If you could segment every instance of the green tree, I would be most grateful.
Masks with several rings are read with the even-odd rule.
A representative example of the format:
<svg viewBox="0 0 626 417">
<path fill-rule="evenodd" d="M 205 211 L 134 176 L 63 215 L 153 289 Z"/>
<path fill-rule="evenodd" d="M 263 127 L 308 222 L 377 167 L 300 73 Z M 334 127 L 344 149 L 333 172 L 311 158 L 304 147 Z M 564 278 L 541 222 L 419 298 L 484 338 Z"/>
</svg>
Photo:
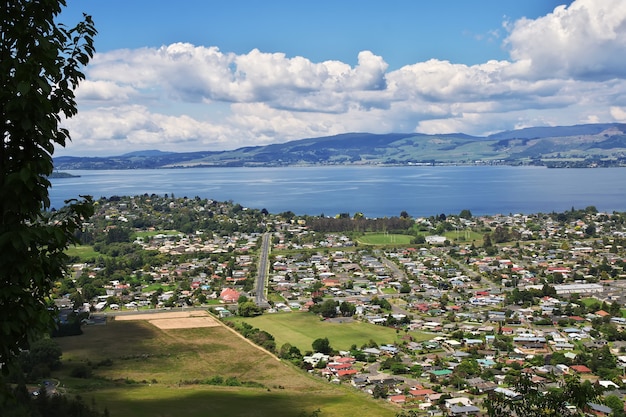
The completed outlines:
<svg viewBox="0 0 626 417">
<path fill-rule="evenodd" d="M 29 343 L 42 333 L 51 329 L 52 319 L 46 301 L 54 283 L 63 277 L 68 258 L 64 252 L 69 245 L 77 242 L 74 233 L 79 230 L 84 219 L 90 217 L 93 211 L 89 198 L 68 201 L 68 206 L 56 212 L 49 212 L 50 204 L 48 189 L 51 183 L 48 178 L 53 171 L 52 155 L 56 145 L 63 147 L 70 138 L 68 130 L 60 127 L 62 118 L 69 118 L 77 113 L 74 91 L 84 78 L 81 68 L 89 62 L 94 52 L 93 41 L 96 31 L 90 16 L 73 28 L 54 22 L 65 5 L 65 0 L 15 0 L 4 3 L 0 19 L 0 121 L 3 126 L 3 138 L 0 147 L 0 363 L 7 363 L 14 359 L 20 348 L 27 348 Z"/>
<path fill-rule="evenodd" d="M 624 403 L 618 396 L 614 395 L 608 395 L 605 399 L 605 404 L 613 410 L 612 415 L 615 417 L 621 417 L 625 416 L 624 407 Z"/>
<path fill-rule="evenodd" d="M 53 340 L 47 337 L 39 340 L 33 343 L 32 344 L 28 355 L 33 364 L 45 364 L 51 369 L 57 369 L 61 364 L 60 360 L 62 353 L 60 346 Z"/>
<path fill-rule="evenodd" d="M 545 390 L 543 386 L 534 384 L 527 376 L 521 375 L 514 382 L 512 390 L 520 395 L 514 399 L 494 391 L 484 402 L 489 417 L 509 417 L 513 415 L 528 417 L 554 417 L 566 415 L 582 416 L 588 402 L 596 402 L 601 394 L 601 389 L 593 385 L 588 381 L 581 382 L 577 376 L 566 377 L 564 385 L 560 388 Z M 579 411 L 575 412 L 568 410 L 569 404 L 577 407 Z"/>
<path fill-rule="evenodd" d="M 337 308 L 338 302 L 334 300 L 330 299 L 326 299 L 320 306 L 319 309 L 319 313 L 324 317 L 328 318 L 332 318 L 337 316 Z"/>
<path fill-rule="evenodd" d="M 470 219 L 472 218 L 472 214 L 470 210 L 468 209 L 464 209 L 460 212 L 459 217 L 462 218 L 466 219 Z"/>
<path fill-rule="evenodd" d="M 339 306 L 342 316 L 347 317 L 353 316 L 356 312 L 356 306 L 352 303 L 346 302 L 348 301 L 343 301 Z"/>
<path fill-rule="evenodd" d="M 288 343 L 286 343 L 281 346 L 279 353 L 279 357 L 283 359 L 298 360 L 302 359 L 302 354 L 298 347 L 292 345 Z"/>
<path fill-rule="evenodd" d="M 258 306 L 252 301 L 245 301 L 245 302 L 238 304 L 238 315 L 244 317 L 250 317 L 257 316 L 262 314 L 262 309 Z"/>
<path fill-rule="evenodd" d="M 386 388 L 385 388 L 381 385 L 376 384 L 372 390 L 373 399 L 374 398 L 387 398 L 388 394 Z"/>
<path fill-rule="evenodd" d="M 312 347 L 315 352 L 317 352 L 325 354 L 329 354 L 333 351 L 328 338 L 317 338 L 319 339 L 315 339 L 312 343 Z"/>
</svg>

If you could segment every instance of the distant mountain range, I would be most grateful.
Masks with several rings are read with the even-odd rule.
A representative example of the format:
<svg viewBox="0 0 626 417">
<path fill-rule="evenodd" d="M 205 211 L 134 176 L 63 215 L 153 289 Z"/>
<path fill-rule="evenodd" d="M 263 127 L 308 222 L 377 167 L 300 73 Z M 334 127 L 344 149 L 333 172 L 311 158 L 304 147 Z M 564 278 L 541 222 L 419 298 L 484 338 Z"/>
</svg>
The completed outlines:
<svg viewBox="0 0 626 417">
<path fill-rule="evenodd" d="M 65 156 L 54 158 L 55 170 L 90 169 L 117 169 L 199 167 L 280 166 L 299 165 L 412 165 L 473 164 L 541 165 L 551 167 L 575 167 L 626 166 L 626 124 L 591 124 L 557 127 L 537 127 L 503 132 L 484 137 L 472 136 L 460 133 L 432 135 L 409 133 L 374 134 L 366 133 L 350 133 L 326 137 L 310 138 L 263 146 L 245 147 L 229 151 L 163 152 L 156 150 L 139 151 L 111 157 L 79 157 Z"/>
</svg>

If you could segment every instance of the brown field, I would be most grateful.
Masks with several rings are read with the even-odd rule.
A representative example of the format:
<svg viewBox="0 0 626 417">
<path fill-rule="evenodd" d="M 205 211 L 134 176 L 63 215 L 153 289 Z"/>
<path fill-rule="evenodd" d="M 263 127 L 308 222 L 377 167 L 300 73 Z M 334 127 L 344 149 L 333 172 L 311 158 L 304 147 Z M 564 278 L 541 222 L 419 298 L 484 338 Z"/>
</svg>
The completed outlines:
<svg viewBox="0 0 626 417">
<path fill-rule="evenodd" d="M 63 351 L 63 366 L 55 376 L 69 393 L 78 394 L 109 410 L 112 416 L 156 417 L 178 417 L 183 409 L 187 417 L 204 417 L 210 415 L 222 415 L 236 417 L 291 417 L 309 415 L 319 408 L 323 417 L 338 417 L 354 415 L 365 417 L 392 417 L 399 410 L 385 401 L 377 401 L 351 387 L 349 383 L 334 385 L 278 360 L 242 338 L 231 329 L 220 324 L 210 327 L 164 329 L 151 324 L 152 315 L 132 315 L 140 317 L 125 316 L 109 317 L 105 325 L 84 326 L 84 335 L 56 338 Z M 260 384 L 260 387 L 206 385 L 201 382 L 216 376 Z M 194 312 L 192 317 L 187 311 L 187 317 L 168 313 L 159 314 L 156 320 L 190 320 L 211 318 Z M 87 365 L 94 374 L 89 380 L 70 376 L 74 368 Z"/>
<path fill-rule="evenodd" d="M 183 312 L 167 312 L 140 314 L 119 315 L 115 317 L 116 321 L 130 321 L 140 320 L 147 321 L 151 324 L 160 329 L 184 329 L 210 327 L 220 326 L 220 323 L 211 316 L 205 311 L 193 311 Z"/>
</svg>

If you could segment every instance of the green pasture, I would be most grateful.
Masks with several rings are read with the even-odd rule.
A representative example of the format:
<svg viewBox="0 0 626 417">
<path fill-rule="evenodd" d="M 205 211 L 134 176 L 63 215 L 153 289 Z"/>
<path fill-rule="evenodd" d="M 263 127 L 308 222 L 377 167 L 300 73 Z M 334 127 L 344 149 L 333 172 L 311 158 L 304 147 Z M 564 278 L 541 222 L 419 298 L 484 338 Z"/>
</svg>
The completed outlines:
<svg viewBox="0 0 626 417">
<path fill-rule="evenodd" d="M 378 345 L 397 342 L 399 336 L 395 329 L 347 319 L 322 320 L 316 315 L 305 312 L 266 314 L 252 318 L 234 317 L 228 320 L 244 321 L 251 325 L 267 332 L 273 335 L 278 349 L 285 343 L 289 343 L 304 352 L 312 349 L 312 342 L 318 338 L 328 338 L 332 348 L 339 350 L 349 350 L 354 343 L 359 348 L 373 339 Z M 431 335 L 412 333 L 410 334 L 415 338 L 425 340 L 432 338 Z M 400 336 L 405 334 L 401 331 Z"/>
<path fill-rule="evenodd" d="M 377 233 L 363 235 L 357 238 L 358 244 L 373 245 L 409 245 L 414 238 L 414 236 L 399 234 Z"/>
<path fill-rule="evenodd" d="M 161 288 L 164 292 L 177 290 L 176 289 L 178 284 L 172 284 L 172 285 L 160 283 L 153 283 L 151 284 L 146 286 L 142 288 L 142 291 L 147 293 L 151 292 L 156 291 Z"/>
<path fill-rule="evenodd" d="M 100 253 L 95 251 L 92 246 L 88 245 L 77 245 L 75 246 L 71 246 L 66 250 L 66 254 L 71 257 L 76 257 L 83 261 L 89 260 L 91 259 L 95 259 L 101 256 L 106 257 L 106 256 Z"/>
<path fill-rule="evenodd" d="M 332 386 L 327 382 L 319 379 L 311 391 L 295 393 L 289 390 L 276 387 L 267 389 L 259 389 L 236 387 L 220 387 L 200 386 L 186 387 L 154 385 L 126 386 L 121 389 L 107 389 L 85 395 L 85 398 L 93 398 L 97 406 L 107 405 L 111 416 L 153 417 L 179 417 L 182 411 L 185 417 L 224 416 L 235 417 L 298 417 L 311 414 L 316 410 L 320 409 L 320 417 L 340 417 L 358 415 L 364 417 L 391 417 L 396 415 L 398 408 L 390 405 L 383 400 L 376 401 L 348 386 Z M 322 383 L 329 387 L 321 387 Z M 290 372 L 304 372 L 294 370 Z"/>
<path fill-rule="evenodd" d="M 475 245 L 482 246 L 483 242 L 483 234 L 467 229 L 468 230 L 460 230 L 448 231 L 443 234 L 450 242 L 467 242 L 468 244 L 473 242 Z"/>
<path fill-rule="evenodd" d="M 261 350 L 224 325 L 205 328 L 161 330 L 145 321 L 116 321 L 109 318 L 108 324 L 85 327 L 83 335 L 55 339 L 63 349 L 62 368 L 53 374 L 68 395 L 79 395 L 89 403 L 93 401 L 99 409 L 107 408 L 111 416 L 154 417 L 177 417 L 183 412 L 186 417 L 223 416 L 293 417 L 312 414 L 317 409 L 321 410 L 320 417 L 337 417 L 349 415 L 393 417 L 398 410 L 384 401 L 377 401 L 346 384 L 334 385 L 294 367 Z M 206 385 L 200 382 L 214 377 L 233 378 L 242 383 L 254 383 L 258 387 Z M 72 371 L 80 367 L 87 367 L 93 374 L 88 378 L 72 377 Z"/>
</svg>

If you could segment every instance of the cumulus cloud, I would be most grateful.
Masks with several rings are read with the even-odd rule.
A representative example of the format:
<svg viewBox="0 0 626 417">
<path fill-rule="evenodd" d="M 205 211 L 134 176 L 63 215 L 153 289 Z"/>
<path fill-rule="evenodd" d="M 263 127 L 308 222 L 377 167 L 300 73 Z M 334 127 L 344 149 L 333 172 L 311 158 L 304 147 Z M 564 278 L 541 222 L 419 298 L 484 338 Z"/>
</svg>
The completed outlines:
<svg viewBox="0 0 626 417">
<path fill-rule="evenodd" d="M 486 134 L 501 130 L 538 125 L 555 125 L 626 120 L 626 28 L 626 3 L 622 0 L 576 0 L 568 7 L 560 6 L 546 16 L 506 23 L 507 36 L 503 43 L 510 53 L 510 59 L 470 65 L 432 59 L 390 71 L 383 57 L 368 51 L 359 52 L 356 66 L 337 61 L 313 62 L 305 57 L 252 50 L 244 54 L 224 53 L 218 48 L 179 43 L 153 48 L 112 51 L 96 55 L 86 70 L 87 79 L 78 90 L 79 116 L 67 122 L 75 141 L 66 149 L 69 154 L 98 149 L 104 152 L 152 148 L 177 151 L 231 149 L 238 147 L 356 131 L 377 133 L 402 132 Z"/>
<path fill-rule="evenodd" d="M 552 13 L 534 20 L 521 19 L 509 26 L 510 33 L 505 42 L 514 61 L 528 62 L 530 66 L 529 76 L 538 77 L 568 77 L 603 80 L 623 76 L 626 71 L 626 63 L 623 58 L 626 54 L 626 2 L 619 0 L 577 0 L 568 7 L 559 5 Z"/>
<path fill-rule="evenodd" d="M 624 108 L 615 106 L 610 108 L 610 112 L 612 117 L 617 121 L 622 122 L 626 122 L 626 108 Z"/>
</svg>

